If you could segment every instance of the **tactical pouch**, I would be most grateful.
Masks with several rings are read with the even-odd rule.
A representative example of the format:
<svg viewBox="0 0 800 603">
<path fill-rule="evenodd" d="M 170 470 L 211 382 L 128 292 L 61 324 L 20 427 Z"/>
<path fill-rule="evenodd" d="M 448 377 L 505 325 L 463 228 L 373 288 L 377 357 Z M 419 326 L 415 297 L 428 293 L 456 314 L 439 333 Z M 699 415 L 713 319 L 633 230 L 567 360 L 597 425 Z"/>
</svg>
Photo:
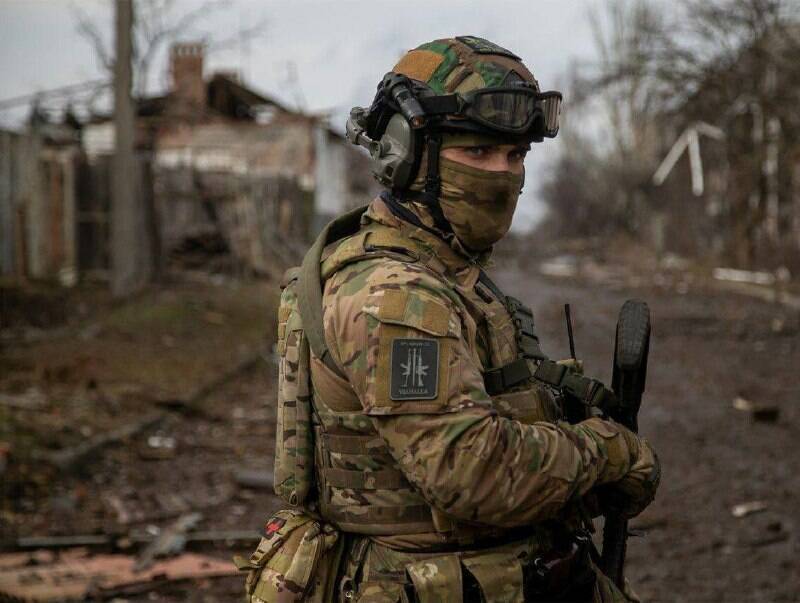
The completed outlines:
<svg viewBox="0 0 800 603">
<path fill-rule="evenodd" d="M 308 498 L 314 482 L 314 453 L 313 428 L 311 424 L 310 363 L 308 342 L 298 308 L 296 288 L 297 284 L 297 268 L 287 272 L 279 308 L 278 340 L 279 368 L 275 463 L 275 492 L 291 505 L 302 505 Z"/>
<path fill-rule="evenodd" d="M 301 511 L 283 510 L 276 513 L 266 524 L 266 531 L 254 553 L 247 560 L 237 556 L 234 561 L 240 571 L 246 571 L 246 601 L 253 603 L 287 603 L 304 602 L 325 603 L 332 600 L 334 581 L 342 550 L 342 543 L 339 532 L 331 525 L 318 521 Z"/>
<path fill-rule="evenodd" d="M 499 553 L 451 554 L 425 559 L 407 566 L 406 570 L 414 586 L 416 600 L 420 603 L 437 603 L 441 601 L 456 603 L 465 603 L 479 600 L 488 603 L 524 603 L 522 565 L 518 556 L 511 552 L 497 552 Z"/>
</svg>

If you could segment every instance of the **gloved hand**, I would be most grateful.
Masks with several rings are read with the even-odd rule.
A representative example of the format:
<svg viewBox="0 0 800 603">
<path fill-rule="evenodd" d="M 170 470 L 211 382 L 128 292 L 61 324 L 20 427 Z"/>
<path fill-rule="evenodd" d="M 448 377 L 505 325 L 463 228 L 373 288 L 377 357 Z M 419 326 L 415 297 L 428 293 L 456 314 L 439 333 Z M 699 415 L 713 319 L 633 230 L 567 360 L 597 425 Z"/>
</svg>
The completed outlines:
<svg viewBox="0 0 800 603">
<path fill-rule="evenodd" d="M 581 428 L 589 431 L 599 438 L 606 453 L 605 464 L 602 468 L 598 477 L 599 487 L 595 488 L 602 509 L 620 512 L 624 517 L 632 517 L 638 514 L 653 501 L 660 479 L 660 464 L 654 450 L 648 441 L 614 421 L 593 418 L 580 423 Z"/>
<path fill-rule="evenodd" d="M 581 375 L 585 374 L 584 373 L 584 365 L 583 360 L 568 358 L 570 359 L 559 360 L 555 363 L 566 367 L 571 371 Z"/>
</svg>

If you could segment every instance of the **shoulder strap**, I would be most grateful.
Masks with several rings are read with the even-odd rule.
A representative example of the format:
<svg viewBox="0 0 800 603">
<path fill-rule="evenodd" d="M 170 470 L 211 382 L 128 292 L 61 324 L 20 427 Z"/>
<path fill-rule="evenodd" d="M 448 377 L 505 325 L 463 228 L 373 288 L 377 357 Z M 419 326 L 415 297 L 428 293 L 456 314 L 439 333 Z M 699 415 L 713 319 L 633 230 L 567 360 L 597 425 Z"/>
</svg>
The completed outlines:
<svg viewBox="0 0 800 603">
<path fill-rule="evenodd" d="M 329 368 L 338 374 L 342 373 L 332 360 L 325 340 L 322 316 L 322 287 L 320 271 L 320 264 L 323 250 L 328 244 L 352 234 L 358 230 L 361 218 L 367 207 L 362 206 L 343 215 L 328 223 L 323 229 L 312 246 L 306 254 L 302 263 L 298 285 L 298 307 L 303 323 L 303 327 L 313 355 L 319 359 Z"/>
</svg>

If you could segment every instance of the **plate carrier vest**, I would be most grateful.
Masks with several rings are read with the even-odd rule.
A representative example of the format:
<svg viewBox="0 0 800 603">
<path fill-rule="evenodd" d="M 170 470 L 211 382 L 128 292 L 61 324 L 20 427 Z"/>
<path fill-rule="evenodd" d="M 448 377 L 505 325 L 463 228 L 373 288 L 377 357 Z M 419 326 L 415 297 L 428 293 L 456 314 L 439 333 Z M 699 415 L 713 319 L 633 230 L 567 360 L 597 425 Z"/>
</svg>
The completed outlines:
<svg viewBox="0 0 800 603">
<path fill-rule="evenodd" d="M 346 265 L 382 257 L 422 265 L 438 278 L 453 285 L 450 298 L 465 316 L 485 322 L 491 367 L 484 371 L 485 385 L 499 415 L 528 423 L 561 419 L 561 409 L 547 390 L 569 393 L 593 407 L 607 390 L 598 382 L 577 374 L 548 359 L 540 349 L 531 310 L 512 297 L 504 295 L 483 272 L 473 290 L 460 289 L 444 272 L 444 266 L 417 242 L 402 235 L 398 230 L 375 222 L 361 227 L 360 219 L 367 207 L 360 207 L 327 224 L 305 257 L 301 267 L 286 272 L 278 315 L 279 392 L 276 435 L 275 492 L 290 504 L 304 507 L 347 532 L 376 536 L 437 534 L 441 541 L 467 546 L 484 539 L 501 537 L 502 531 L 460 522 L 431 507 L 406 479 L 366 415 L 356 395 L 332 357 L 324 338 L 322 308 L 324 280 Z M 514 340 L 514 351 L 499 343 Z"/>
</svg>

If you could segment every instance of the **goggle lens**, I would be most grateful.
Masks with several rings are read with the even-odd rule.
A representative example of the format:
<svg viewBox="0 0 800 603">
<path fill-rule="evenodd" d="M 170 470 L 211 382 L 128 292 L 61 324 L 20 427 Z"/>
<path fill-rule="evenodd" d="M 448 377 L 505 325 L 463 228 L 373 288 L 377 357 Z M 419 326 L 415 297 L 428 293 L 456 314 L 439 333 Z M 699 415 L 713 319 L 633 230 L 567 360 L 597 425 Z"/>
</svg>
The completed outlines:
<svg viewBox="0 0 800 603">
<path fill-rule="evenodd" d="M 532 95 L 512 92 L 487 92 L 476 96 L 472 109 L 482 119 L 491 124 L 500 128 L 518 130 L 526 128 L 532 120 L 536 107 L 536 100 Z"/>
<path fill-rule="evenodd" d="M 493 90 L 489 89 L 476 92 L 469 103 L 466 113 L 474 119 L 498 130 L 516 133 L 525 132 L 538 116 L 544 121 L 544 136 L 554 137 L 558 131 L 562 96 L 557 92 L 537 93 L 525 90 Z"/>
</svg>

